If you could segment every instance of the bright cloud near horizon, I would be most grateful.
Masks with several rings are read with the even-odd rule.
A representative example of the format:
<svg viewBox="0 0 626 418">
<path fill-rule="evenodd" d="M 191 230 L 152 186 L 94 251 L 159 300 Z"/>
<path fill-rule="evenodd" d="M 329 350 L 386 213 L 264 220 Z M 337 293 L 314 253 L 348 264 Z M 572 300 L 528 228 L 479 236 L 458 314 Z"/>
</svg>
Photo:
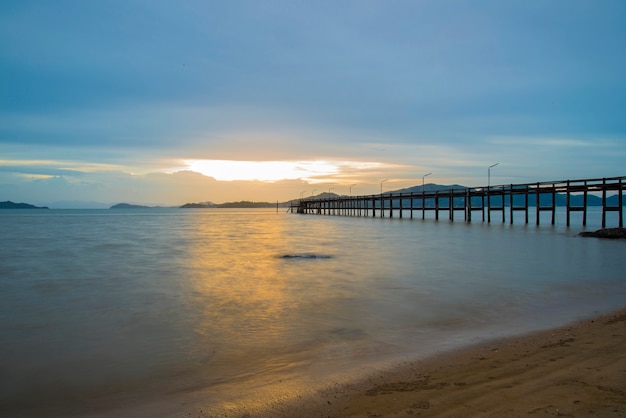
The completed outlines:
<svg viewBox="0 0 626 418">
<path fill-rule="evenodd" d="M 109 204 L 120 202 L 173 205 L 202 201 L 282 201 L 329 190 L 341 194 L 372 194 L 384 187 L 389 190 L 420 184 L 425 173 L 431 183 L 479 186 L 486 184 L 487 167 L 498 162 L 491 174 L 492 183 L 502 184 L 626 175 L 626 3 L 621 0 L 589 1 L 404 0 L 290 1 L 117 0 L 83 1 L 4 0 L 0 5 L 0 199 L 61 206 L 73 201 Z"/>
</svg>

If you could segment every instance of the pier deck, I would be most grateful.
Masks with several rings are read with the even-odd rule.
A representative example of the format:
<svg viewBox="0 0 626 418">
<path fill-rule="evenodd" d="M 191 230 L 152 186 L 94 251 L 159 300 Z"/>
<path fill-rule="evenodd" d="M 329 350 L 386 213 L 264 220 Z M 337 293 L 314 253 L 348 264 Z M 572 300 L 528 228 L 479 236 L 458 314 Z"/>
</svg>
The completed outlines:
<svg viewBox="0 0 626 418">
<path fill-rule="evenodd" d="M 471 222 L 475 211 L 479 211 L 483 222 L 492 222 L 492 213 L 498 214 L 502 222 L 506 222 L 508 210 L 509 223 L 513 223 L 516 214 L 524 217 L 525 224 L 529 222 L 529 211 L 536 210 L 535 222 L 539 226 L 542 212 L 551 213 L 551 224 L 556 224 L 556 206 L 566 206 L 566 225 L 571 226 L 571 212 L 582 212 L 582 225 L 586 226 L 590 195 L 601 197 L 602 215 L 602 228 L 606 227 L 608 212 L 617 212 L 618 227 L 623 228 L 624 201 L 623 197 L 626 186 L 626 176 L 608 178 L 556 181 L 463 188 L 405 193 L 386 193 L 362 196 L 338 196 L 334 197 L 301 199 L 291 207 L 291 211 L 303 214 L 338 215 L 342 216 L 399 217 L 408 216 L 412 218 L 417 215 L 424 219 L 427 211 L 434 211 L 436 220 L 440 219 L 440 212 L 445 212 L 450 220 L 455 220 L 455 213 L 462 212 L 465 221 Z M 558 205 L 556 200 L 565 198 L 564 204 Z"/>
</svg>

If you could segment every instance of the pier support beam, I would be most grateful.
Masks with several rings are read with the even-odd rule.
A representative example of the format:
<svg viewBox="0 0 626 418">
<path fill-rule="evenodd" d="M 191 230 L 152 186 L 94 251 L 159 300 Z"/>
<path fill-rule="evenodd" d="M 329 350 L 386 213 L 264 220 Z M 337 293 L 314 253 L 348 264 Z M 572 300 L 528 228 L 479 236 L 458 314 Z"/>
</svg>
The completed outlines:
<svg viewBox="0 0 626 418">
<path fill-rule="evenodd" d="M 399 210 L 398 218 L 405 218 L 404 210 L 410 210 L 409 217 L 413 219 L 414 211 L 421 209 L 423 220 L 427 210 L 435 210 L 434 219 L 439 220 L 441 210 L 448 210 L 449 219 L 454 222 L 456 206 L 454 201 L 463 199 L 463 206 L 458 210 L 464 210 L 464 220 L 471 223 L 474 211 L 481 210 L 483 222 L 491 222 L 491 211 L 501 211 L 502 222 L 506 222 L 506 205 L 509 205 L 509 222 L 514 224 L 515 212 L 524 210 L 525 224 L 529 222 L 530 197 L 534 195 L 536 210 L 536 224 L 540 225 L 542 212 L 550 211 L 552 226 L 557 223 L 557 197 L 564 196 L 566 216 L 565 222 L 568 227 L 572 225 L 572 212 L 582 212 L 582 225 L 586 227 L 588 220 L 589 193 L 601 195 L 602 208 L 601 223 L 604 229 L 613 219 L 621 229 L 624 224 L 624 197 L 626 176 L 609 178 L 557 181 L 490 187 L 437 190 L 426 192 L 423 188 L 419 194 L 410 193 L 386 194 L 363 196 L 337 196 L 333 198 L 302 199 L 290 205 L 288 212 L 303 214 L 316 214 L 332 216 L 368 216 L 377 217 L 385 217 L 385 210 L 389 211 L 388 216 L 393 219 L 395 210 Z M 614 216 L 609 216 L 609 212 L 619 212 Z M 443 203 L 441 199 L 447 199 L 447 204 Z M 421 206 L 416 205 L 416 201 L 420 202 Z M 405 205 L 408 198 L 409 204 Z"/>
</svg>

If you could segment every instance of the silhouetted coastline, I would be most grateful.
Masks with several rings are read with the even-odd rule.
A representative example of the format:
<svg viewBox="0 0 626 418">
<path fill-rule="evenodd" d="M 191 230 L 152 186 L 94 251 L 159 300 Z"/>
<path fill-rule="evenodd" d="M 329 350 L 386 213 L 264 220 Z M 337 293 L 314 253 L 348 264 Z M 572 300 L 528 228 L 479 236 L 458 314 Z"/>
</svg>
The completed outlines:
<svg viewBox="0 0 626 418">
<path fill-rule="evenodd" d="M 15 203 L 11 201 L 3 201 L 5 202 L 0 202 L 0 209 L 49 209 L 49 208 L 45 206 L 41 207 L 26 203 Z"/>
</svg>

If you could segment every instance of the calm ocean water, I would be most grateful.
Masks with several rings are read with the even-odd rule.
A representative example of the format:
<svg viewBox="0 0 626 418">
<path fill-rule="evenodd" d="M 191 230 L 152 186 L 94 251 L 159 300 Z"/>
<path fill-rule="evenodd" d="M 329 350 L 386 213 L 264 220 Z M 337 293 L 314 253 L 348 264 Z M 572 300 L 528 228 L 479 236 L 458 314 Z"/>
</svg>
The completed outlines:
<svg viewBox="0 0 626 418">
<path fill-rule="evenodd" d="M 236 402 L 237 397 L 283 381 L 295 395 L 303 388 L 364 373 L 374 367 L 403 358 L 419 358 L 430 353 L 491 338 L 559 325 L 626 305 L 626 242 L 579 238 L 580 220 L 574 219 L 572 228 L 565 228 L 565 215 L 558 214 L 558 226 L 536 225 L 449 221 L 341 217 L 291 214 L 269 210 L 203 210 L 153 209 L 149 210 L 8 210 L 0 212 L 0 415 L 28 415 L 45 410 L 46 415 L 81 414 L 134 399 L 202 390 L 210 403 Z M 599 213 L 590 215 L 588 230 L 599 226 Z M 280 396 L 290 396 L 282 386 Z"/>
</svg>

